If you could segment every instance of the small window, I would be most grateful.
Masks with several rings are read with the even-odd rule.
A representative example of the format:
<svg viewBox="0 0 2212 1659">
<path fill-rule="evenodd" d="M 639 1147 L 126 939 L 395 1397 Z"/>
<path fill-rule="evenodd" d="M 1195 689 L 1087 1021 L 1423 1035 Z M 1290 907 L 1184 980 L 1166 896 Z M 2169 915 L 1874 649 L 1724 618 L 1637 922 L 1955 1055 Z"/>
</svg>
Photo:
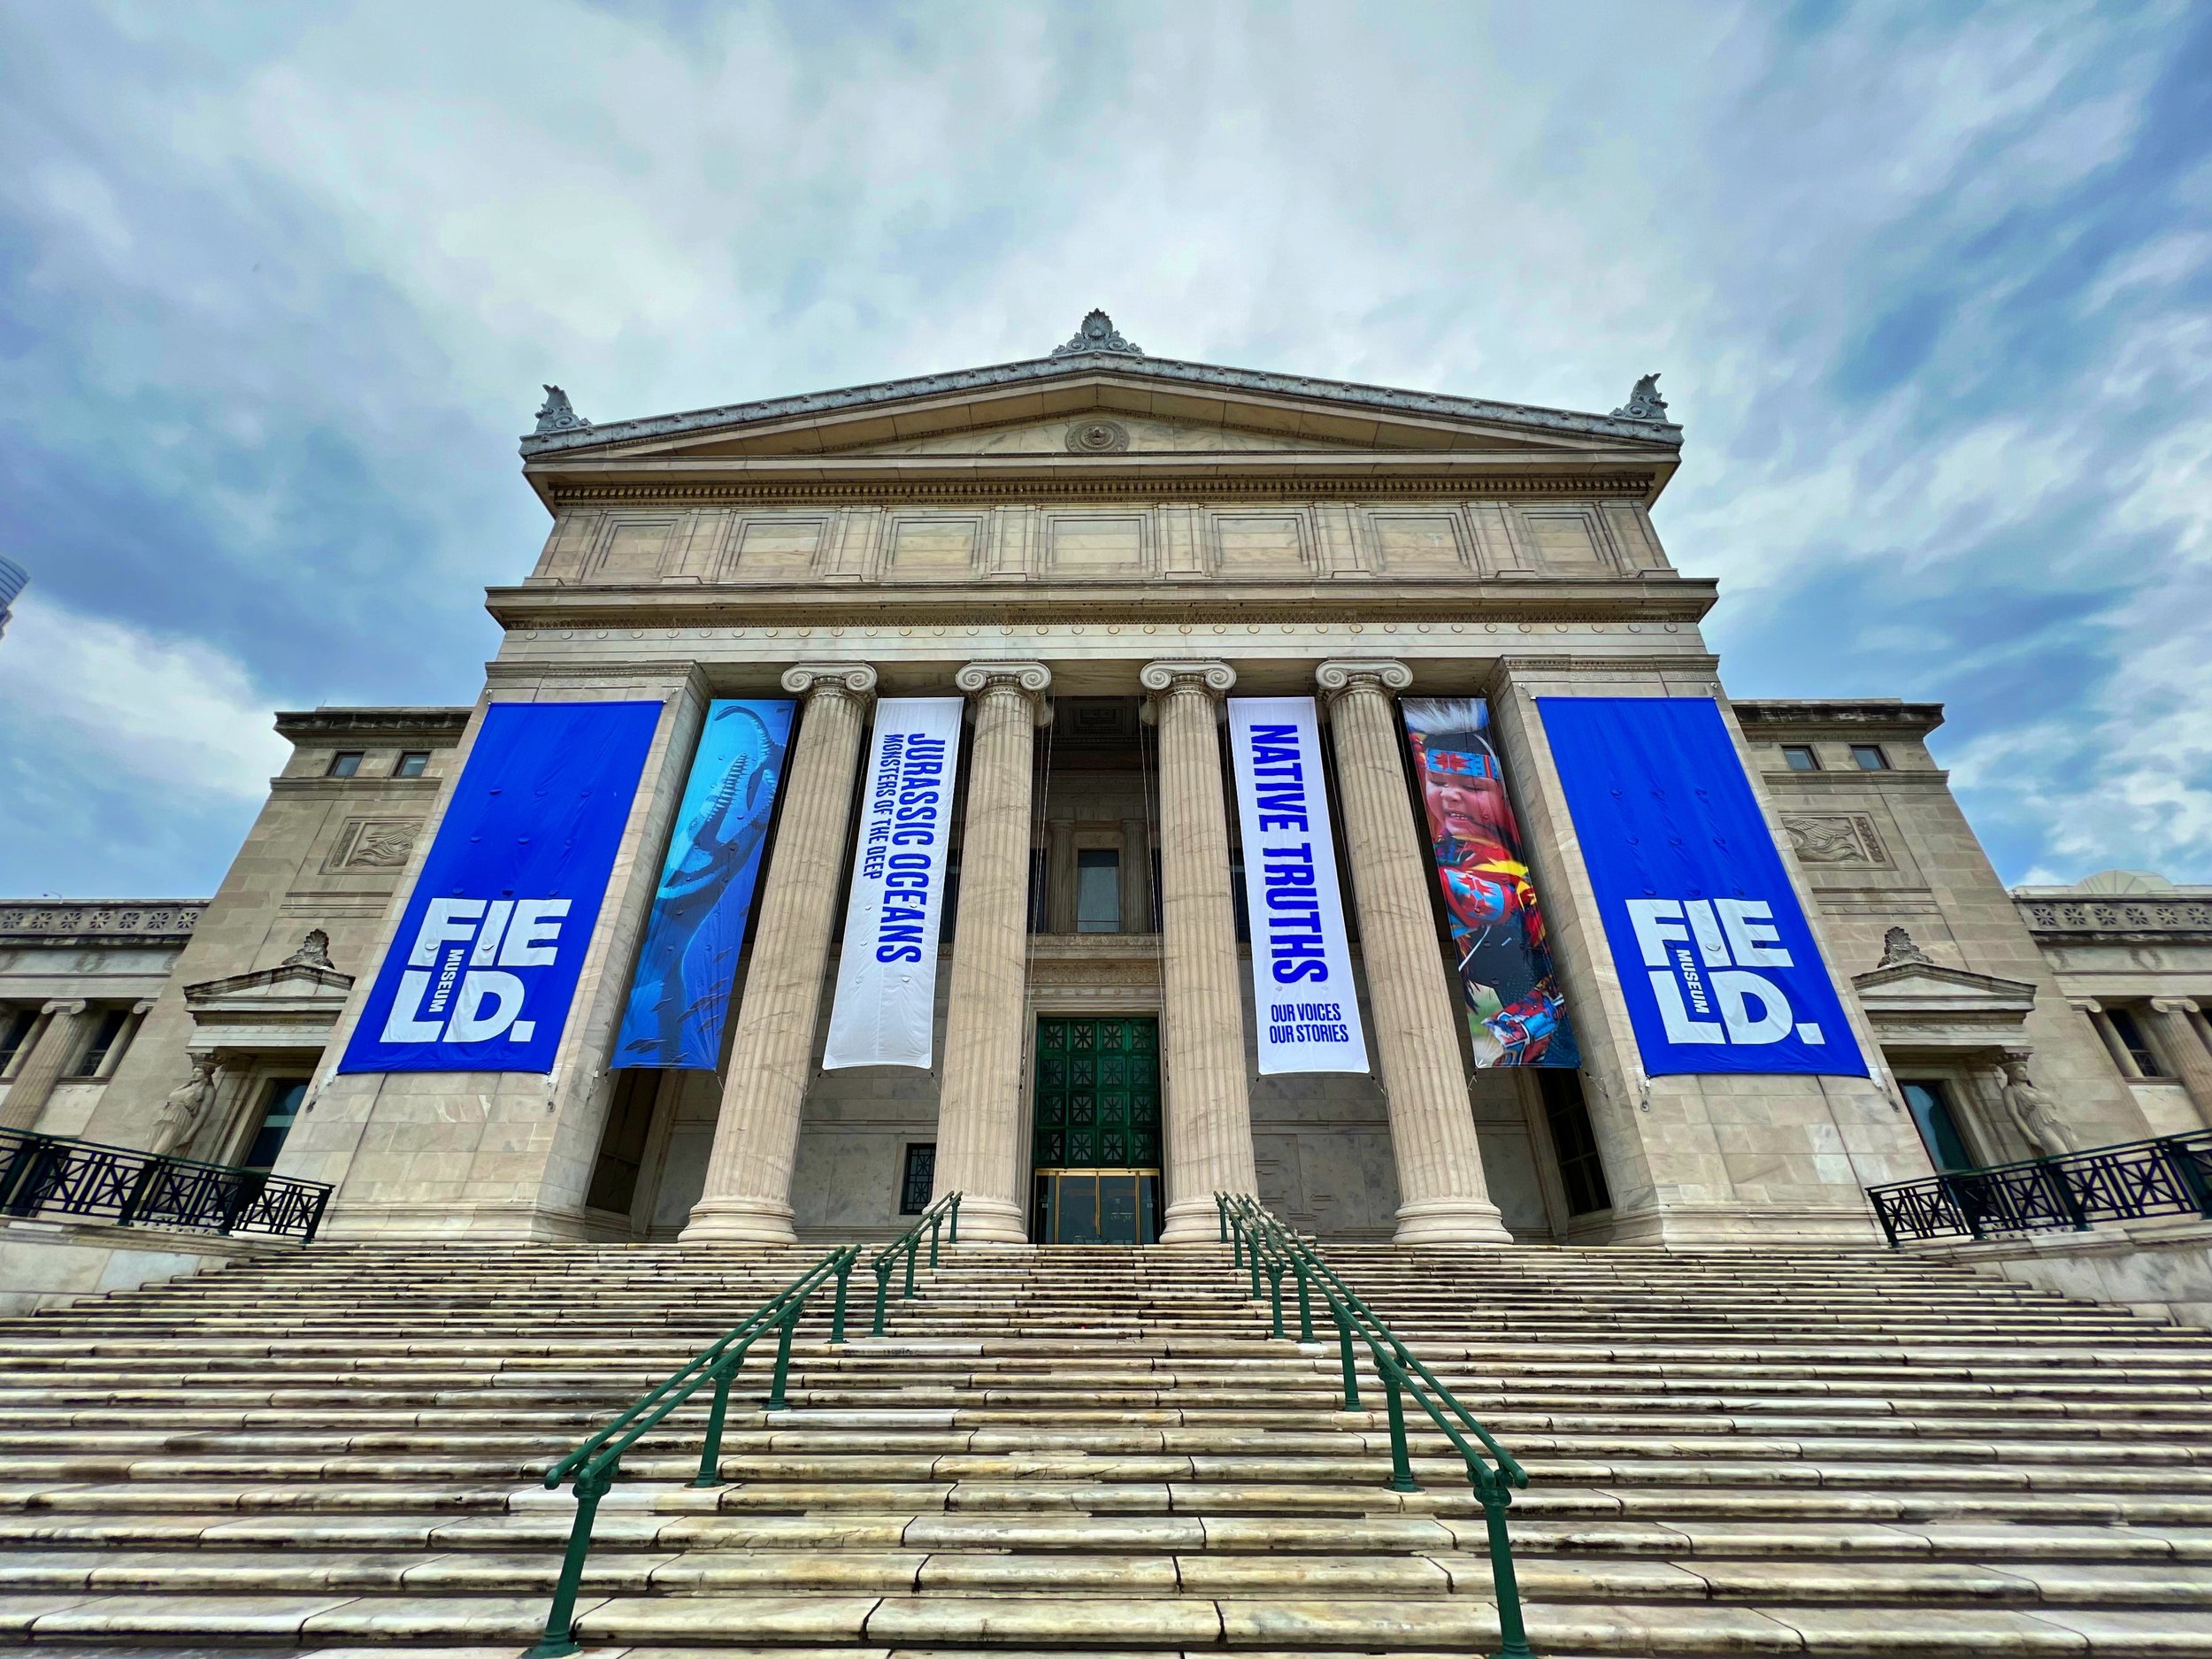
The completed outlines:
<svg viewBox="0 0 2212 1659">
<path fill-rule="evenodd" d="M 2143 1075 L 2148 1079 L 2165 1076 L 2165 1069 L 2150 1045 L 2141 1026 L 2132 1012 L 2126 1009 L 2115 1007 L 2108 1010 L 2108 1017 L 2113 1029 Z"/>
<path fill-rule="evenodd" d="M 97 1011 L 90 1036 L 72 1074 L 77 1078 L 96 1078 L 100 1077 L 111 1056 L 118 1048 L 130 1018 L 128 1010 L 109 1009 Z"/>
<path fill-rule="evenodd" d="M 928 1209 L 933 1187 L 935 1143 L 909 1143 L 906 1147 L 901 1183 L 899 1214 L 903 1215 L 921 1215 Z"/>
<path fill-rule="evenodd" d="M 1978 1165 L 1958 1126 L 1945 1085 L 1939 1080 L 1900 1080 L 1899 1084 L 1934 1168 L 1940 1173 L 1972 1170 Z"/>
<path fill-rule="evenodd" d="M 428 751 L 405 751 L 399 756 L 392 774 L 395 778 L 410 779 L 421 777 L 425 772 L 429 757 Z"/>
<path fill-rule="evenodd" d="M 1885 752 L 1878 745 L 1852 745 L 1851 751 L 1855 763 L 1860 769 L 1869 771 L 1880 771 L 1891 769 Z"/>
<path fill-rule="evenodd" d="M 326 775 L 333 778 L 349 779 L 357 775 L 364 756 L 363 751 L 340 751 L 333 756 Z"/>
<path fill-rule="evenodd" d="M 616 1072 L 608 1114 L 586 1200 L 586 1207 L 626 1214 L 632 1209 L 649 1140 L 661 1073 L 651 1068 L 626 1068 Z"/>
<path fill-rule="evenodd" d="M 0 1077 L 7 1073 L 21 1051 L 38 1019 L 38 1010 L 35 1008 L 15 1007 L 0 1009 Z"/>
<path fill-rule="evenodd" d="M 1798 772 L 1812 772 L 1820 770 L 1818 757 L 1814 749 L 1809 745 L 1782 745 L 1782 753 L 1788 769 Z"/>
<path fill-rule="evenodd" d="M 1578 1073 L 1563 1069 L 1539 1069 L 1539 1086 L 1570 1214 L 1578 1216 L 1611 1209 L 1611 1202 Z"/>
<path fill-rule="evenodd" d="M 1079 849 L 1077 854 L 1077 932 L 1084 933 L 1113 933 L 1121 931 L 1120 853 L 1115 849 Z"/>
</svg>

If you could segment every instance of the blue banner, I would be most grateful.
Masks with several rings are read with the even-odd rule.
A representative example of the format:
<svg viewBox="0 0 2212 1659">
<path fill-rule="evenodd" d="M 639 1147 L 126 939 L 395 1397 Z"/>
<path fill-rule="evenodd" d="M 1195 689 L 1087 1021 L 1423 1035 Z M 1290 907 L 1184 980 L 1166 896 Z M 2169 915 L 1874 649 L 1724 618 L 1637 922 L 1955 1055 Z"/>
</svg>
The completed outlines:
<svg viewBox="0 0 2212 1659">
<path fill-rule="evenodd" d="M 1709 698 L 1542 698 L 1539 706 L 1647 1074 L 1746 1073 L 1866 1076 L 1866 1067 L 1832 981 L 1716 703 Z"/>
<path fill-rule="evenodd" d="M 712 702 L 691 768 L 636 967 L 611 1066 L 714 1070 L 718 1066 L 722 1033 L 786 758 L 795 703 L 787 700 L 718 700 Z"/>
<path fill-rule="evenodd" d="M 340 1067 L 341 1071 L 550 1071 L 618 846 L 662 708 L 657 702 L 495 704 L 488 710 Z"/>
</svg>

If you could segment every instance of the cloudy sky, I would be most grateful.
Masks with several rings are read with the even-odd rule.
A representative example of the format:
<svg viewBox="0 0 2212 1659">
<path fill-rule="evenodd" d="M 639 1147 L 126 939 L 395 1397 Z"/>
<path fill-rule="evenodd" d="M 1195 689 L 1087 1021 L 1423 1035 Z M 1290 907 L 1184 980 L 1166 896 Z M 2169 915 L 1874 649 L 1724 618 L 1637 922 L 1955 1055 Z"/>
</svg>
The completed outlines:
<svg viewBox="0 0 2212 1659">
<path fill-rule="evenodd" d="M 1901 695 L 1950 705 L 1937 749 L 2008 880 L 2063 880 L 2115 864 L 2212 882 L 2212 7 L 1512 4 L 714 5 L 477 0 L 242 6 L 0 0 L 0 545 L 35 575 L 0 651 L 0 895 L 191 896 L 212 890 L 281 759 L 268 711 L 326 703 L 466 703 L 495 643 L 480 591 L 528 567 L 545 527 L 514 454 L 546 380 L 602 420 L 1040 355 L 1096 303 L 1154 354 L 1600 411 L 1658 369 L 1688 451 L 1657 518 L 1677 563 L 1725 582 L 1711 630 L 1737 695 Z"/>
</svg>

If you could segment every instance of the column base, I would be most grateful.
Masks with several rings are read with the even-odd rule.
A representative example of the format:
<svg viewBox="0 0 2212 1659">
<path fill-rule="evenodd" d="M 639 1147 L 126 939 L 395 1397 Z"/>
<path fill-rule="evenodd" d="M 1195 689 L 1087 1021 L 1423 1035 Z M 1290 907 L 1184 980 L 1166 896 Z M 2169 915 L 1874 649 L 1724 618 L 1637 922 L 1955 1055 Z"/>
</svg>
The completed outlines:
<svg viewBox="0 0 2212 1659">
<path fill-rule="evenodd" d="M 1397 1225 L 1393 1243 L 1415 1246 L 1511 1245 L 1514 1241 L 1496 1206 L 1482 1201 L 1445 1200 L 1401 1207 L 1397 1212 Z"/>
<path fill-rule="evenodd" d="M 1165 1210 L 1160 1244 L 1170 1246 L 1219 1245 L 1220 1240 L 1220 1220 L 1218 1209 L 1210 1197 L 1202 1200 L 1189 1200 L 1170 1203 Z"/>
<path fill-rule="evenodd" d="M 798 1242 L 793 1225 L 793 1210 L 787 1205 L 743 1199 L 705 1199 L 694 1207 L 688 1223 L 677 1237 L 680 1243 L 741 1243 L 790 1244 Z"/>
<path fill-rule="evenodd" d="M 963 1194 L 959 1213 L 959 1245 L 1027 1245 L 1026 1220 L 1019 1206 L 1007 1200 Z"/>
</svg>

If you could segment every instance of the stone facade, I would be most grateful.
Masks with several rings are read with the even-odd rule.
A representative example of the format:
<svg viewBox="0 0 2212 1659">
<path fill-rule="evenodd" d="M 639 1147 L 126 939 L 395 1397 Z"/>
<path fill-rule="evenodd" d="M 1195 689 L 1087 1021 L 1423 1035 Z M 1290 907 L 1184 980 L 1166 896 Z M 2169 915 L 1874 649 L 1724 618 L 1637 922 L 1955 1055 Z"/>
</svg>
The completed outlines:
<svg viewBox="0 0 2212 1659">
<path fill-rule="evenodd" d="M 938 1183 L 969 1192 L 979 1240 L 1027 1236 L 1033 1041 L 1039 1018 L 1093 1016 L 1160 1022 L 1167 1241 L 1211 1236 L 1211 1191 L 1248 1189 L 1322 1235 L 1427 1241 L 1863 1241 L 1871 1229 L 1861 1187 L 1929 1170 L 1900 1081 L 1939 1080 L 1985 1160 L 2021 1155 L 1996 1090 L 2006 1058 L 2023 1059 L 2090 1145 L 2196 1123 L 2212 1090 L 2198 1012 L 2179 1008 L 2212 945 L 2161 920 L 2105 934 L 2057 902 L 2005 893 L 1924 746 L 1940 710 L 1897 702 L 1731 703 L 1699 628 L 1717 589 L 1673 568 L 1648 515 L 1679 460 L 1680 431 L 1660 419 L 1579 414 L 1186 365 L 1078 342 L 1050 357 L 961 373 L 595 427 L 568 414 L 524 441 L 525 474 L 551 518 L 535 565 L 488 601 L 505 638 L 472 710 L 324 710 L 279 718 L 296 752 L 219 893 L 128 990 L 143 1025 L 109 1076 L 40 1106 L 39 1126 L 143 1145 L 195 1055 L 218 1061 L 222 1090 L 192 1149 L 234 1157 L 279 1081 L 313 1079 L 277 1169 L 335 1185 L 334 1234 L 777 1239 L 891 1231 L 910 1148 L 934 1146 Z M 1644 1077 L 1534 700 L 1548 694 L 1717 697 L 1877 1074 L 1869 1078 Z M 337 1075 L 334 1071 L 460 764 L 492 702 L 649 698 L 664 708 L 551 1073 Z M 1229 691 L 1324 697 L 1371 1077 L 1257 1077 L 1217 720 Z M 1475 1069 L 1453 998 L 1394 704 L 1399 695 L 1488 695 L 1585 1057 L 1571 1121 L 1527 1071 Z M 820 1069 L 857 763 L 875 695 L 964 695 L 971 720 L 956 849 L 966 887 L 942 945 L 934 1071 Z M 710 697 L 788 694 L 803 704 L 720 1071 L 617 1086 L 608 1054 L 689 757 Z M 2170 1081 L 2123 1075 L 2128 1048 L 2090 1018 L 2107 995 L 2142 1001 Z M 71 968 L 43 969 L 0 956 L 0 1001 L 68 1002 Z M 1595 1145 L 1608 1203 L 1564 1172 L 1566 1130 Z M 1106 911 L 1084 872 L 1118 872 Z"/>
</svg>

